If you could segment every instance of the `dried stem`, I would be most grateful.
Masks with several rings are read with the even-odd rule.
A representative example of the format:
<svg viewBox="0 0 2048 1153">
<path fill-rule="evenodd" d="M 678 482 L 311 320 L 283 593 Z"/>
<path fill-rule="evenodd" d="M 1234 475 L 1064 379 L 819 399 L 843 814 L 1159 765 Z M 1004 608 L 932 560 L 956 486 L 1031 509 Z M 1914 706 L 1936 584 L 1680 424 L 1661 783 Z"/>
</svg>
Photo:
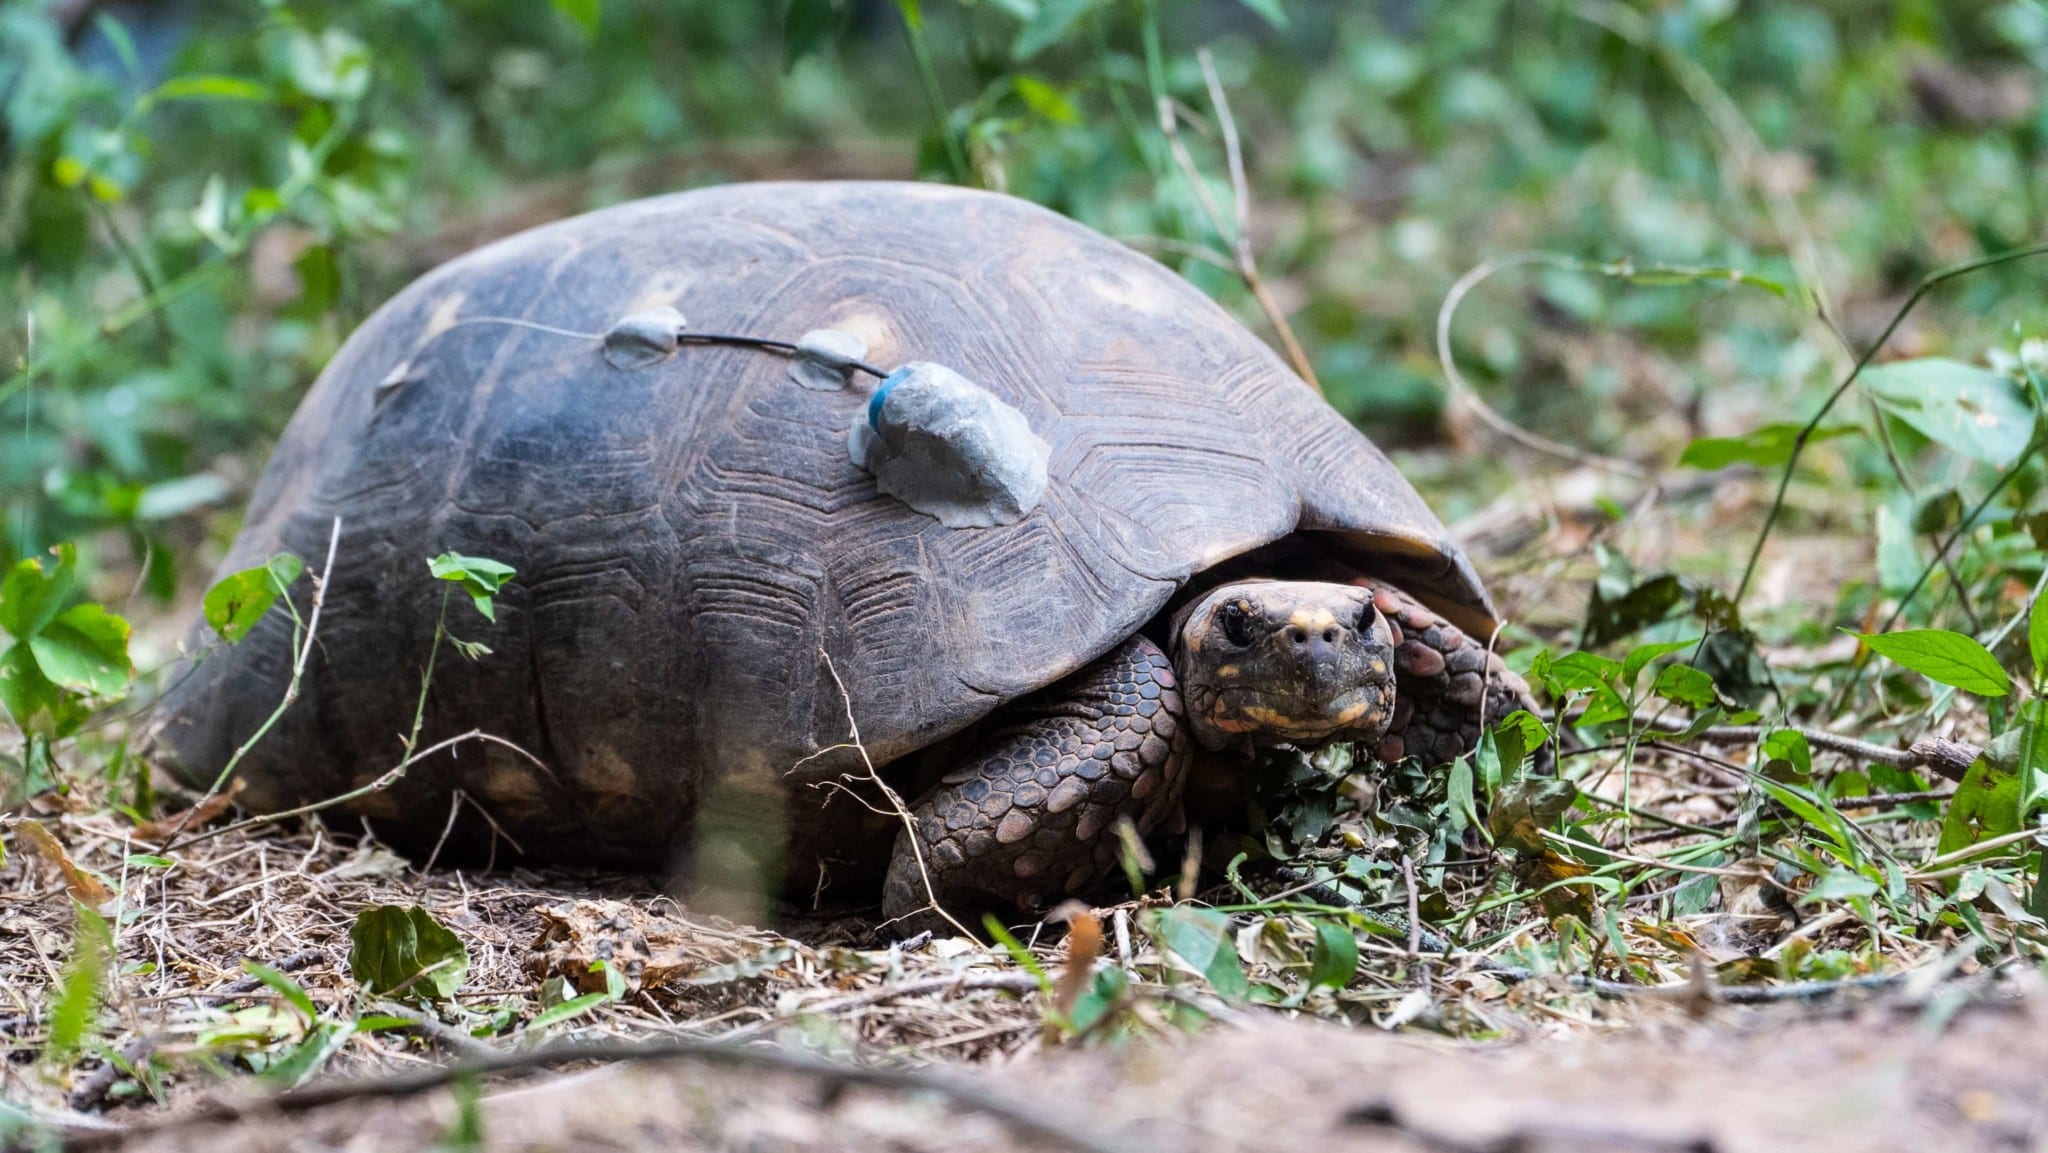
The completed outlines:
<svg viewBox="0 0 2048 1153">
<path fill-rule="evenodd" d="M 512 741 L 473 728 L 409 755 L 375 779 L 350 791 L 299 807 L 256 816 L 209 831 L 198 833 L 165 847 L 162 851 L 166 856 L 176 849 L 265 824 L 324 810 L 385 790 L 402 779 L 411 766 L 439 752 L 470 741 L 481 741 L 506 747 L 528 760 L 545 773 L 552 774 L 543 761 Z"/>
<path fill-rule="evenodd" d="M 1450 339 L 1452 321 L 1463 299 L 1480 284 L 1497 273 L 1513 267 L 1536 264 L 1579 269 L 1580 263 L 1550 252 L 1524 251 L 1493 258 L 1470 269 L 1453 284 L 1439 309 L 1436 328 L 1437 353 L 1446 378 L 1456 398 L 1462 401 L 1494 432 L 1525 447 L 1561 459 L 1640 480 L 1650 480 L 1650 473 L 1631 462 L 1598 454 L 1553 440 L 1514 424 L 1485 402 L 1457 367 Z"/>
<path fill-rule="evenodd" d="M 865 766 L 864 777 L 878 788 L 901 823 L 918 868 L 930 910 L 962 936 L 971 940 L 980 940 L 940 904 L 930 878 L 914 819 L 899 793 L 882 778 L 862 741 L 854 714 L 850 695 L 828 653 L 820 647 L 819 654 L 841 695 L 849 728 L 850 740 Z"/>
<path fill-rule="evenodd" d="M 1252 294 L 1276 334 L 1295 372 L 1320 394 L 1322 390 L 1319 379 L 1285 315 L 1260 274 L 1250 238 L 1250 196 L 1237 129 L 1209 52 L 1202 50 L 1200 57 L 1208 92 L 1221 128 L 1233 187 L 1235 228 L 1227 223 L 1179 131 L 1179 115 L 1170 97 L 1157 98 L 1158 122 L 1179 170 L 1190 187 L 1216 235 L 1231 249 L 1236 272 Z"/>
</svg>

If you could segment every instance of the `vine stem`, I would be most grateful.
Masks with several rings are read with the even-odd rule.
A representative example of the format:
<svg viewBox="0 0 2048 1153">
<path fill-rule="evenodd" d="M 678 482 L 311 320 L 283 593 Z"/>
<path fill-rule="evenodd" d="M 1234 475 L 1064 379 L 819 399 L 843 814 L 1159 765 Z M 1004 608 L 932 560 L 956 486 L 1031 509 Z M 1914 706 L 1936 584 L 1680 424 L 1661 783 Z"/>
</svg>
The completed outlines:
<svg viewBox="0 0 2048 1153">
<path fill-rule="evenodd" d="M 1583 271 L 1582 263 L 1553 253 L 1533 250 L 1507 254 L 1485 261 L 1468 271 L 1451 286 L 1438 310 L 1436 330 L 1437 355 L 1453 394 L 1497 434 L 1540 453 L 1639 480 L 1651 480 L 1649 472 L 1631 462 L 1597 454 L 1549 438 L 1514 424 L 1485 402 L 1456 366 L 1450 336 L 1453 318 L 1465 297 L 1487 279 L 1510 268 L 1531 265 L 1545 265 Z"/>
<path fill-rule="evenodd" d="M 1839 382 L 1795 437 L 1762 526 L 1748 556 L 1743 575 L 1733 599 L 1739 606 L 1753 582 L 1763 549 L 1781 516 L 1790 483 L 1805 449 L 1829 413 L 1855 383 L 1918 303 L 1936 287 L 1970 273 L 2048 253 L 2048 241 L 1947 266 L 1923 277 L 1877 337 L 1858 358 L 1847 375 Z"/>
</svg>

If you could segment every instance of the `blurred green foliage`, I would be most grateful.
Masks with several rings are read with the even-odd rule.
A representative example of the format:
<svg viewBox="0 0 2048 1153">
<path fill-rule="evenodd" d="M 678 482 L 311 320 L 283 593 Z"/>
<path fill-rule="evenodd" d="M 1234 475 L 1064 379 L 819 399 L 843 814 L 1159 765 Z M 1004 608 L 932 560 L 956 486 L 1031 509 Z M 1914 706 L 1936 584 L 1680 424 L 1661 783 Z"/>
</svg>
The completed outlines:
<svg viewBox="0 0 2048 1153">
<path fill-rule="evenodd" d="M 354 325 L 424 264 L 509 229 L 650 191 L 757 175 L 918 175 L 1004 188 L 1070 214 L 1166 259 L 1270 336 L 1199 193 L 1174 160 L 1157 113 L 1166 100 L 1228 232 L 1235 200 L 1198 51 L 1208 49 L 1247 149 L 1252 249 L 1335 404 L 1393 447 L 1428 444 L 1445 433 L 1435 314 L 1452 282 L 1482 260 L 1533 247 L 1585 260 L 1726 266 L 1813 292 L 1800 252 L 1813 252 L 1839 327 L 1866 342 L 1921 273 L 2040 235 L 2048 215 L 2047 7 L 2037 0 L 1870 5 L 1839 0 L 1380 0 L 790 0 L 787 4 L 233 0 L 205 5 L 14 3 L 0 12 L 0 510 L 0 564 L 77 537 L 90 565 L 138 570 L 159 597 L 233 525 L 233 511 L 296 399 Z M 1670 469 L 1689 440 L 1804 418 L 1838 365 L 1800 302 L 1694 284 L 1648 288 L 1548 264 L 1482 284 L 1460 311 L 1452 345 L 1468 377 L 1514 419 L 1576 443 Z M 2040 326 L 2040 269 L 2016 265 L 1976 277 L 1931 301 L 1905 335 L 1908 347 L 1969 358 Z M 1495 492 L 1514 465 L 1490 458 L 1460 466 L 1477 476 L 1420 474 L 1452 517 Z M 1884 458 L 1862 439 L 1837 446 L 1855 483 L 1886 483 Z"/>
</svg>

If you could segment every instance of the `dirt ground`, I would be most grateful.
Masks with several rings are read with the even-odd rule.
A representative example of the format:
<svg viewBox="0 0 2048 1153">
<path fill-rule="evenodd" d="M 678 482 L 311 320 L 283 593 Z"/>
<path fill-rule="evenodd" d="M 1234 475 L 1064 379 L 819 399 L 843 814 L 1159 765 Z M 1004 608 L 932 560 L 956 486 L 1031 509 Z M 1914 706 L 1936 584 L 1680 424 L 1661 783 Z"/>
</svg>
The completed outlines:
<svg viewBox="0 0 2048 1153">
<path fill-rule="evenodd" d="M 1127 1150 L 1372 1150 L 1465 1153 L 1860 1150 L 1909 1152 L 2032 1149 L 2048 1143 L 2048 996 L 2039 991 L 1965 1006 L 1908 1006 L 1895 996 L 1828 1008 L 1716 1009 L 1697 1021 L 1673 1009 L 1623 1034 L 1510 1047 L 1480 1047 L 1276 1019 L 1212 1030 L 1179 1042 L 1051 1054 L 1010 1065 L 947 1074 L 934 1082 L 989 1094 L 1021 1112 L 1074 1130 L 1075 1140 L 1033 1135 L 953 1092 L 836 1086 L 820 1076 L 685 1061 L 594 1069 L 486 1087 L 476 1109 L 484 1147 L 493 1150 L 706 1150 L 991 1151 L 1087 1147 Z M 237 1123 L 164 1127 L 103 1148 L 238 1153 L 286 1149 L 372 1151 L 425 1149 L 459 1131 L 457 1101 L 446 1091 L 400 1100 L 361 1098 L 285 1118 L 253 1112 Z"/>
</svg>

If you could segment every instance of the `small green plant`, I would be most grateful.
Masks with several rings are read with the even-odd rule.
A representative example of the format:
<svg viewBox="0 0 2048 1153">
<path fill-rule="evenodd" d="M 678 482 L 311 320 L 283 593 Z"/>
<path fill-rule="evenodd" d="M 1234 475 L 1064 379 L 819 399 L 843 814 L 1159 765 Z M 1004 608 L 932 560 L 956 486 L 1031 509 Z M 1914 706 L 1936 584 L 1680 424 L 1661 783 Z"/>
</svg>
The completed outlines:
<svg viewBox="0 0 2048 1153">
<path fill-rule="evenodd" d="M 359 913 L 350 927 L 349 971 L 359 987 L 367 993 L 434 1000 L 452 998 L 467 974 L 470 958 L 461 940 L 420 906 L 379 905 Z"/>
<path fill-rule="evenodd" d="M 76 548 L 68 543 L 52 550 L 53 562 L 33 557 L 17 562 L 0 582 L 0 631 L 10 643 L 0 653 L 0 705 L 25 739 L 20 757 L 0 752 L 0 791 L 8 808 L 29 794 L 57 787 L 51 746 L 77 732 L 97 707 L 126 695 L 134 676 L 128 653 L 129 623 L 94 603 L 73 603 L 79 580 Z"/>
</svg>

